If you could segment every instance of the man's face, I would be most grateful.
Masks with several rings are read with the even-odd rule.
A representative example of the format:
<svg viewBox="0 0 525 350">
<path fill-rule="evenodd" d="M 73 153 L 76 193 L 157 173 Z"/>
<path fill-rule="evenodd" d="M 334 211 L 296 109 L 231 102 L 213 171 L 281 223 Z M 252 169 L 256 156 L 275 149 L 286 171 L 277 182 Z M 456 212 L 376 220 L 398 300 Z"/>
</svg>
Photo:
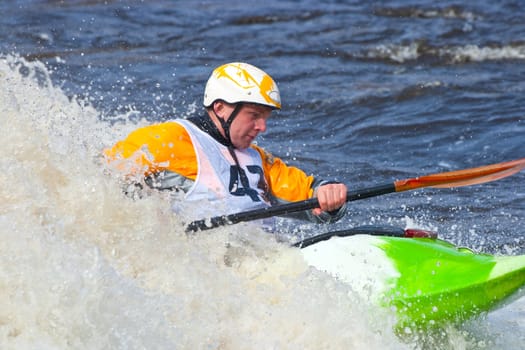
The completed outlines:
<svg viewBox="0 0 525 350">
<path fill-rule="evenodd" d="M 234 146 L 239 149 L 244 149 L 248 148 L 258 135 L 258 134 L 266 131 L 266 123 L 271 114 L 272 110 L 270 107 L 253 104 L 243 104 L 237 116 L 234 120 L 230 128 L 230 134 L 231 140 Z M 228 108 L 225 115 L 231 115 L 231 113 L 234 109 L 236 105 L 227 105 L 226 103 L 225 108 Z"/>
</svg>

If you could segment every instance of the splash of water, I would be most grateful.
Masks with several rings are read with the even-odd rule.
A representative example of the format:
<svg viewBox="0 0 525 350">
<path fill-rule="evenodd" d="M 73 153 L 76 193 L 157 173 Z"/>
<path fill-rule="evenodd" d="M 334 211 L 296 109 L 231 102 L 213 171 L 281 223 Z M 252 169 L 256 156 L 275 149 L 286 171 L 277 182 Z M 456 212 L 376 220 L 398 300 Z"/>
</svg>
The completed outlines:
<svg viewBox="0 0 525 350">
<path fill-rule="evenodd" d="M 2 242 L 0 252 L 0 348 L 92 349 L 97 348 L 222 348 L 226 349 L 259 348 L 317 349 L 322 348 L 407 348 L 392 331 L 395 319 L 361 302 L 349 287 L 307 267 L 298 251 L 276 241 L 272 236 L 243 225 L 191 237 L 184 235 L 183 219 L 172 215 L 168 201 L 159 194 L 151 194 L 134 201 L 122 193 L 120 180 L 105 169 L 99 155 L 103 148 L 135 126 L 126 123 L 109 126 L 92 106 L 75 97 L 69 97 L 51 82 L 49 71 L 40 62 L 28 62 L 17 56 L 0 57 L 0 130 L 2 171 L 0 175 L 0 222 Z"/>
</svg>

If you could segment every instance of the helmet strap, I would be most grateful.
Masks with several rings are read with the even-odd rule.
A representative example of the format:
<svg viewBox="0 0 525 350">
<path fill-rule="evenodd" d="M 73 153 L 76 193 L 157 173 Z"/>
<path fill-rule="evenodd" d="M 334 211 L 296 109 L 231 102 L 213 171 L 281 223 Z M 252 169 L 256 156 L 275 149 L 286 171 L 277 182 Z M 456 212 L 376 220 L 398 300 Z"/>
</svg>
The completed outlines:
<svg viewBox="0 0 525 350">
<path fill-rule="evenodd" d="M 227 120 L 222 119 L 224 118 L 219 117 L 215 111 L 215 108 L 213 108 L 213 112 L 219 121 L 224 131 L 225 137 L 229 144 L 233 145 L 230 134 L 230 130 L 233 120 L 236 118 L 242 107 L 242 103 L 237 103 L 234 109 Z"/>
</svg>

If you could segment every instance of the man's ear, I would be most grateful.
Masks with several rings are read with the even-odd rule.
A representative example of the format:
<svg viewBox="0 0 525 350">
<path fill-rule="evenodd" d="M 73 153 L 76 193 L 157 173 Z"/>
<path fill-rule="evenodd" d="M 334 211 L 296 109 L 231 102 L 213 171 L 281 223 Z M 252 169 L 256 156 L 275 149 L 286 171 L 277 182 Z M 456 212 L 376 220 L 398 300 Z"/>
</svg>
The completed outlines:
<svg viewBox="0 0 525 350">
<path fill-rule="evenodd" d="M 223 114 L 225 109 L 225 105 L 224 101 L 218 100 L 214 102 L 212 106 L 214 112 L 216 116 L 222 119 L 225 119 L 225 116 L 221 114 Z"/>
</svg>

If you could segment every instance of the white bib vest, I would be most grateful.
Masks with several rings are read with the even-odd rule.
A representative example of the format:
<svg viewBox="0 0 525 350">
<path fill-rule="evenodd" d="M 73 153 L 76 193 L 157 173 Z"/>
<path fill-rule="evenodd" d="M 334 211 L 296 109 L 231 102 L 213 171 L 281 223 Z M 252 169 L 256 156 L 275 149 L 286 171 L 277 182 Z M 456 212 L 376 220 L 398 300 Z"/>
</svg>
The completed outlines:
<svg viewBox="0 0 525 350">
<path fill-rule="evenodd" d="M 185 195 L 185 201 L 196 201 L 201 202 L 197 210 L 195 202 L 192 206 L 192 214 L 201 215 L 220 215 L 264 207 L 270 205 L 265 198 L 265 192 L 266 184 L 263 171 L 262 160 L 259 153 L 255 149 L 249 148 L 242 150 L 234 149 L 239 164 L 236 163 L 227 147 L 221 144 L 208 134 L 204 132 L 189 121 L 179 119 L 175 121 L 183 126 L 188 133 L 193 144 L 197 159 L 198 171 L 194 184 Z M 244 174 L 247 180 L 243 186 L 241 178 Z M 180 203 L 175 205 L 180 208 Z"/>
</svg>

